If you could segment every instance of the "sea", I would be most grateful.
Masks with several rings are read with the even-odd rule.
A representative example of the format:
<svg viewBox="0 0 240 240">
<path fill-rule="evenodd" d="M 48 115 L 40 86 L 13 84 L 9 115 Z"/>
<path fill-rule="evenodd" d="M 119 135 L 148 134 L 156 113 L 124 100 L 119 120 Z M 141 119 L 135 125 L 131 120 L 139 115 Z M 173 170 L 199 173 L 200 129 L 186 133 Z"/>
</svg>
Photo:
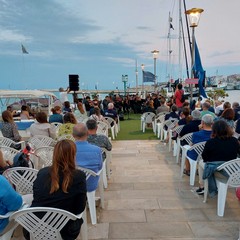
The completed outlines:
<svg viewBox="0 0 240 240">
<path fill-rule="evenodd" d="M 231 103 L 236 102 L 238 102 L 240 105 L 240 90 L 226 90 L 226 92 L 229 96 L 224 98 L 224 99 L 219 98 L 221 99 L 219 100 L 224 100 L 225 102 L 227 101 Z"/>
</svg>

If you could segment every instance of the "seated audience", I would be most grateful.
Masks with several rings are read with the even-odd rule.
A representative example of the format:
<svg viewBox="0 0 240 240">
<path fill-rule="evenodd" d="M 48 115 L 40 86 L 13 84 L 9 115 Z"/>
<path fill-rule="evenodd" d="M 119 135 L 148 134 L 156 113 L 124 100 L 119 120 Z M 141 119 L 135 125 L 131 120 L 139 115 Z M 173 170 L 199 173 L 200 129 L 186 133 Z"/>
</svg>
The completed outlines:
<svg viewBox="0 0 240 240">
<path fill-rule="evenodd" d="M 199 131 L 199 126 L 201 123 L 201 114 L 199 110 L 193 110 L 191 114 L 192 118 L 192 119 L 189 123 L 185 125 L 179 134 L 180 137 L 184 136 L 186 134 Z"/>
<path fill-rule="evenodd" d="M 72 134 L 73 127 L 74 127 L 76 123 L 77 125 L 77 121 L 73 113 L 68 112 L 68 113 L 65 114 L 63 118 L 64 123 L 59 127 L 58 133 L 58 137 L 65 135 Z"/>
<path fill-rule="evenodd" d="M 155 113 L 155 108 L 154 110 L 153 104 L 150 103 L 150 101 L 147 101 L 145 107 L 144 107 L 142 112 L 145 113 L 146 112 L 150 112 Z"/>
<path fill-rule="evenodd" d="M 86 123 L 86 124 L 88 131 L 88 136 L 87 140 L 88 142 L 97 146 L 101 148 L 105 148 L 106 150 L 111 151 L 112 150 L 112 146 L 111 142 L 110 142 L 108 137 L 102 134 L 97 134 L 97 127 L 98 129 L 97 121 L 96 121 L 93 119 L 89 119 Z"/>
<path fill-rule="evenodd" d="M 93 114 L 92 113 L 91 118 L 97 121 L 105 121 L 105 119 L 103 115 L 102 115 L 99 107 L 94 107 Z"/>
<path fill-rule="evenodd" d="M 208 179 L 208 183 L 209 193 L 210 197 L 214 197 L 217 193 L 217 188 L 214 173 L 217 167 L 223 163 L 237 158 L 237 157 L 240 152 L 240 146 L 238 140 L 233 136 L 233 132 L 232 130 L 225 121 L 219 120 L 214 123 L 212 127 L 212 134 L 211 138 L 207 141 L 202 154 L 202 159 L 205 164 L 203 174 L 203 179 Z M 199 173 L 199 178 L 201 177 Z"/>
<path fill-rule="evenodd" d="M 222 116 L 220 115 L 224 112 L 223 111 L 229 108 L 231 108 L 231 106 L 230 102 L 224 102 L 223 107 L 223 109 L 219 111 L 218 116 Z"/>
<path fill-rule="evenodd" d="M 2 174 L 6 169 L 10 168 L 12 163 L 11 164 L 8 160 L 4 160 L 3 154 L 1 150 L 0 151 L 0 174 Z"/>
<path fill-rule="evenodd" d="M 0 175 L 0 215 L 4 215 L 9 212 L 18 210 L 22 205 L 23 201 L 21 195 L 17 193 L 11 185 L 6 178 Z M 12 223 L 6 218 L 7 219 L 0 219 L 0 235 L 4 230 L 4 229 L 8 228 L 9 225 L 9 229 Z M 0 155 L 1 157 L 3 156 L 1 155 Z"/>
<path fill-rule="evenodd" d="M 53 138 L 53 140 L 56 136 L 56 130 L 55 126 L 52 126 L 47 120 L 47 114 L 44 112 L 38 112 L 36 115 L 36 121 L 31 125 L 29 129 L 30 131 L 30 135 L 33 136 L 37 135 L 41 135 Z"/>
<path fill-rule="evenodd" d="M 81 171 L 76 169 L 75 159 L 76 155 L 76 146 L 73 141 L 69 140 L 62 140 L 57 143 L 54 148 L 52 166 L 46 167 L 39 170 L 38 174 L 33 186 L 33 199 L 31 207 L 49 207 L 62 209 L 70 212 L 77 215 L 84 211 L 86 203 L 86 181 L 85 174 Z M 74 220 L 70 220 L 63 228 L 61 231 L 61 235 L 63 239 L 76 239 L 80 232 L 80 229 L 83 222 L 82 219 Z M 25 229 L 24 233 L 25 239 L 30 239 L 27 231 Z"/>
<path fill-rule="evenodd" d="M 183 107 L 182 110 L 180 117 L 182 118 L 178 121 L 178 125 L 185 125 L 191 122 L 192 118 L 190 114 L 190 109 L 188 107 Z"/>
<path fill-rule="evenodd" d="M 166 100 L 163 96 L 160 100 L 160 105 L 156 110 L 156 114 L 158 114 L 164 112 L 169 112 L 170 109 L 169 106 L 166 105 Z"/>
<path fill-rule="evenodd" d="M 53 114 L 51 115 L 50 115 L 49 119 L 49 123 L 56 122 L 63 123 L 63 117 L 61 113 L 61 111 L 62 111 L 60 106 L 55 106 L 55 107 L 51 109 L 51 110 Z"/>
<path fill-rule="evenodd" d="M 63 114 L 70 112 L 72 112 L 72 110 L 70 106 L 70 102 L 69 101 L 65 101 L 64 103 L 63 110 Z"/>
<path fill-rule="evenodd" d="M 179 120 L 180 119 L 178 114 L 176 113 L 178 109 L 176 105 L 172 105 L 170 113 L 166 114 L 165 117 L 165 121 L 171 119 L 178 119 Z"/>
<path fill-rule="evenodd" d="M 211 106 L 209 102 L 204 102 L 202 105 L 201 117 L 202 117 L 206 114 L 208 114 L 212 115 L 213 119 L 214 118 L 215 120 L 216 116 L 213 112 L 209 110 Z"/>
<path fill-rule="evenodd" d="M 101 148 L 98 147 L 87 142 L 88 135 L 88 131 L 87 126 L 83 123 L 79 123 L 74 126 L 73 131 L 73 137 L 74 137 L 76 141 L 75 143 L 77 148 L 76 161 L 76 165 L 85 168 L 89 169 L 97 173 L 98 171 L 102 169 L 103 160 L 102 159 L 102 153 Z M 99 176 L 96 177 L 92 176 L 87 179 L 87 191 L 89 192 L 94 191 L 96 190 L 98 186 Z"/>
<path fill-rule="evenodd" d="M 1 131 L 3 136 L 12 140 L 15 142 L 17 142 L 21 141 L 21 137 L 18 131 L 17 125 L 16 124 L 13 119 L 12 113 L 9 111 L 7 110 L 2 112 L 2 121 L 3 119 Z M 20 146 L 14 145 L 16 146 L 11 146 L 17 149 L 19 149 Z"/>
<path fill-rule="evenodd" d="M 20 116 L 21 120 L 26 120 L 30 119 L 30 115 L 28 109 L 26 105 L 24 105 L 21 107 L 21 111 Z"/>
<path fill-rule="evenodd" d="M 234 121 L 238 120 L 240 117 L 240 106 L 238 102 L 233 102 L 232 105 L 232 107 L 235 113 Z"/>
<path fill-rule="evenodd" d="M 234 129 L 234 116 L 235 114 L 233 109 L 232 108 L 228 108 L 224 110 L 221 115 L 218 119 L 218 120 L 222 120 L 226 121 L 229 126 L 233 129 Z"/>
<path fill-rule="evenodd" d="M 192 138 L 192 145 L 196 144 L 197 143 L 206 141 L 211 138 L 210 137 L 212 132 L 213 117 L 209 114 L 205 114 L 202 118 L 201 125 L 199 126 L 200 130 L 196 132 L 193 133 Z M 194 160 L 197 160 L 197 153 L 193 150 L 189 151 L 187 151 L 187 156 Z M 190 175 L 190 165 L 188 160 L 186 158 L 186 167 L 183 174 Z"/>
<path fill-rule="evenodd" d="M 110 117 L 114 119 L 117 123 L 118 119 L 118 117 L 117 113 L 114 108 L 114 104 L 113 103 L 109 103 L 108 105 L 108 109 L 104 112 L 104 116 L 106 117 Z"/>
<path fill-rule="evenodd" d="M 76 118 L 78 121 L 83 119 L 87 118 L 87 111 L 86 113 L 85 108 L 82 102 L 82 99 L 78 99 L 77 108 L 74 112 L 74 114 Z"/>
</svg>

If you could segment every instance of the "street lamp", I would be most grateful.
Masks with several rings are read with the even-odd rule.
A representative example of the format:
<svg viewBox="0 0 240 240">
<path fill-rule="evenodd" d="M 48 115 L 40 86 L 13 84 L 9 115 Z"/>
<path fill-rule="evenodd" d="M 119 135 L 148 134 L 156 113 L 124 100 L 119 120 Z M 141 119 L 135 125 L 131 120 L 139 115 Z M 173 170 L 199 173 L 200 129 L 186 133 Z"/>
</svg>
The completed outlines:
<svg viewBox="0 0 240 240">
<path fill-rule="evenodd" d="M 144 64 L 141 64 L 142 74 L 142 95 L 144 91 L 144 77 L 143 73 L 145 66 Z"/>
<path fill-rule="evenodd" d="M 124 96 L 126 96 L 126 84 L 128 81 L 128 75 L 122 75 L 122 81 L 124 84 Z"/>
<path fill-rule="evenodd" d="M 194 78 L 194 69 L 193 69 L 195 61 L 195 27 L 197 27 L 200 19 L 201 14 L 204 10 L 200 8 L 193 8 L 191 9 L 190 9 L 185 12 L 188 16 L 190 26 L 192 29 L 192 38 L 191 55 L 191 66 L 192 64 L 191 78 Z M 193 94 L 192 85 L 190 85 L 190 95 L 192 101 Z"/>
<path fill-rule="evenodd" d="M 156 62 L 159 52 L 158 50 L 154 50 L 150 52 L 153 54 L 154 64 L 154 73 L 155 77 L 154 82 L 154 91 L 155 91 L 157 86 L 156 77 Z"/>
</svg>

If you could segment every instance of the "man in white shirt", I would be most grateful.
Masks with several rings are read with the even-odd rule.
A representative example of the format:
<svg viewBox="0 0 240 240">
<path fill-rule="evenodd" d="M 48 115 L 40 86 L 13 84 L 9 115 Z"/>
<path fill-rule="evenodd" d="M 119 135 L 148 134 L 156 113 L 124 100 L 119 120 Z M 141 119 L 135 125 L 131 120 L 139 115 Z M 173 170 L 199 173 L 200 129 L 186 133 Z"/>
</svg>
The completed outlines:
<svg viewBox="0 0 240 240">
<path fill-rule="evenodd" d="M 61 86 L 59 89 L 60 94 L 59 92 L 59 97 L 62 104 L 64 104 L 64 102 L 69 101 L 68 98 L 67 94 L 70 92 L 70 88 L 68 87 L 65 91 Z"/>
</svg>

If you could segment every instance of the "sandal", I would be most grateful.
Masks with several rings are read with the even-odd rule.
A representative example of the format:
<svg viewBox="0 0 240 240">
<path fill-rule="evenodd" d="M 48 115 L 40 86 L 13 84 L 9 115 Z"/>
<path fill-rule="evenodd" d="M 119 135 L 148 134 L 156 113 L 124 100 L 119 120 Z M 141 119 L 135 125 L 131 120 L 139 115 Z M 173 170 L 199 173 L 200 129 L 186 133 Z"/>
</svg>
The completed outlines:
<svg viewBox="0 0 240 240">
<path fill-rule="evenodd" d="M 184 169 L 183 173 L 188 176 L 190 176 L 190 170 L 188 170 Z"/>
</svg>

